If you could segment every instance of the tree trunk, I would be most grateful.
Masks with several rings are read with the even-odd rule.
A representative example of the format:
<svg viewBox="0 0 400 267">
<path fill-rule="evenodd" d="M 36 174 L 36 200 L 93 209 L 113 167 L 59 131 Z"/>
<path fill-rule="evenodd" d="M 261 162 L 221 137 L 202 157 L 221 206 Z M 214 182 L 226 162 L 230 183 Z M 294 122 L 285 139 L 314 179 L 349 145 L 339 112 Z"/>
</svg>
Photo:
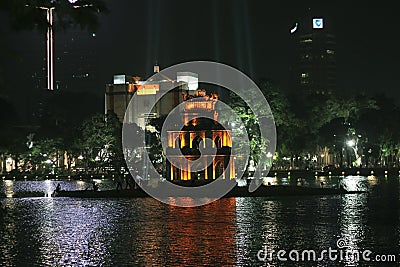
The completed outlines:
<svg viewBox="0 0 400 267">
<path fill-rule="evenodd" d="M 6 158 L 5 154 L 2 154 L 1 157 L 1 173 L 5 173 L 6 169 Z"/>
<path fill-rule="evenodd" d="M 67 166 L 68 164 L 67 168 L 67 172 L 69 176 L 71 174 L 71 170 L 72 158 L 68 152 L 67 155 Z"/>
</svg>

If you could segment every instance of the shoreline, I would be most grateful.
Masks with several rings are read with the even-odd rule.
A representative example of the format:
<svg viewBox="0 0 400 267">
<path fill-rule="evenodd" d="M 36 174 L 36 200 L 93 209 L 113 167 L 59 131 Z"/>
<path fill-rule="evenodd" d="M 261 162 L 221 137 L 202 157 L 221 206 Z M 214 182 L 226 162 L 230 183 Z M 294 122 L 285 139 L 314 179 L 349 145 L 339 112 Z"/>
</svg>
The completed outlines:
<svg viewBox="0 0 400 267">
<path fill-rule="evenodd" d="M 310 177 L 329 176 L 345 176 L 358 175 L 363 176 L 376 175 L 380 176 L 389 175 L 400 175 L 400 167 L 394 168 L 339 168 L 327 171 L 315 170 L 306 170 L 302 169 L 290 170 L 270 170 L 269 173 L 262 172 L 262 177 L 276 177 L 281 178 L 285 177 L 304 178 Z M 20 173 L 22 174 L 0 174 L 3 180 L 74 180 L 81 180 L 104 179 L 112 179 L 116 177 L 116 174 L 86 174 L 64 175 L 49 174 L 45 175 L 40 175 L 26 174 Z M 251 177 L 246 179 L 252 179 Z"/>
<path fill-rule="evenodd" d="M 321 188 L 297 186 L 281 185 L 262 186 L 253 192 L 249 192 L 247 186 L 243 187 L 236 186 L 220 198 L 239 197 L 268 197 L 291 196 L 322 196 L 331 195 L 354 194 L 367 193 L 367 191 L 348 191 L 342 188 Z M 64 197 L 87 198 L 135 198 L 152 197 L 139 187 L 136 189 L 114 190 L 96 191 L 89 190 L 67 191 L 60 191 L 51 197 Z M 194 196 L 182 194 L 178 192 L 166 191 L 162 198 L 179 197 L 185 198 L 188 197 L 197 199 L 206 198 L 217 198 L 211 193 L 208 195 L 198 195 Z"/>
<path fill-rule="evenodd" d="M 341 187 L 316 187 L 293 185 L 260 185 L 254 192 L 249 192 L 249 186 L 240 186 L 236 184 L 229 192 L 222 196 L 212 190 L 205 192 L 204 191 L 198 192 L 190 191 L 188 196 L 189 191 L 171 187 L 170 185 L 164 183 L 160 183 L 155 187 L 153 186 L 149 187 L 145 184 L 143 188 L 139 187 L 128 189 L 122 189 L 118 190 L 114 189 L 100 190 L 95 191 L 91 189 L 79 190 L 62 190 L 49 193 L 31 191 L 27 192 L 17 192 L 10 196 L 1 193 L 0 198 L 19 198 L 42 197 L 61 197 L 84 198 L 136 198 L 153 197 L 148 193 L 155 189 L 158 191 L 157 198 L 166 199 L 172 197 L 188 197 L 196 199 L 207 198 L 249 197 L 307 196 L 341 195 L 346 194 L 351 194 L 368 193 L 368 190 L 349 191 Z M 187 189 L 196 185 L 188 183 L 186 184 L 180 184 Z M 227 181 L 221 180 L 220 183 L 231 182 Z M 151 189 L 148 192 L 146 188 Z"/>
</svg>

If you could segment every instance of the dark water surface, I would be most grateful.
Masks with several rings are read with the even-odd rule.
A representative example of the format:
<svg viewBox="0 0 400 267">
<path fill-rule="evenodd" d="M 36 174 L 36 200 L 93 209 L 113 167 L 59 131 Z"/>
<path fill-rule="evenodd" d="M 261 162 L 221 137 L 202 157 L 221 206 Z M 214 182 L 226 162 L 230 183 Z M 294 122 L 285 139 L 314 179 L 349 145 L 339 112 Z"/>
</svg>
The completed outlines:
<svg viewBox="0 0 400 267">
<path fill-rule="evenodd" d="M 0 266 L 205 266 L 400 266 L 399 187 L 399 177 L 371 177 L 348 177 L 343 180 L 349 188 L 367 188 L 370 194 L 314 197 L 228 198 L 219 200 L 209 205 L 195 208 L 182 208 L 166 205 L 150 198 L 140 199 L 85 199 L 63 198 L 0 198 Z M 346 246 L 352 249 L 371 250 L 374 254 L 395 255 L 397 261 L 382 265 L 375 262 L 331 261 L 327 258 L 319 262 L 282 262 L 275 258 L 261 262 L 256 255 L 265 247 L 276 250 L 300 250 L 310 249 L 321 251 L 330 247 L 336 248 L 338 239 L 346 239 Z M 91 184 L 80 181 L 3 181 L 0 184 L 0 191 L 11 197 L 15 191 L 36 191 L 51 192 L 59 182 L 64 189 L 84 189 Z M 311 186 L 319 185 L 321 179 L 329 186 L 336 184 L 338 177 L 313 179 L 306 181 Z M 112 182 L 99 181 L 103 190 L 115 187 Z M 284 184 L 289 180 L 269 178 L 271 183 Z M 190 199 L 181 199 L 178 201 L 193 201 Z"/>
</svg>

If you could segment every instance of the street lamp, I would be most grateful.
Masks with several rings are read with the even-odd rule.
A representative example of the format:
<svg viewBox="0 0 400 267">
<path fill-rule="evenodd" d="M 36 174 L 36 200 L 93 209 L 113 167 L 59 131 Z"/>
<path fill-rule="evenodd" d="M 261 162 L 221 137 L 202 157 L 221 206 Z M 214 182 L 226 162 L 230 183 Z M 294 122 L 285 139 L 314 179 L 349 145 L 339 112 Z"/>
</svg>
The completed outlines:
<svg viewBox="0 0 400 267">
<path fill-rule="evenodd" d="M 354 147 L 355 146 L 355 142 L 352 138 L 351 140 L 349 140 L 345 143 L 350 147 Z"/>
<path fill-rule="evenodd" d="M 353 139 L 351 139 L 346 142 L 346 143 L 349 148 L 353 151 L 356 157 L 357 160 L 357 151 L 355 145 L 356 147 L 356 141 Z M 350 156 L 348 149 L 347 152 L 348 161 L 350 164 L 351 158 L 351 154 Z"/>
</svg>

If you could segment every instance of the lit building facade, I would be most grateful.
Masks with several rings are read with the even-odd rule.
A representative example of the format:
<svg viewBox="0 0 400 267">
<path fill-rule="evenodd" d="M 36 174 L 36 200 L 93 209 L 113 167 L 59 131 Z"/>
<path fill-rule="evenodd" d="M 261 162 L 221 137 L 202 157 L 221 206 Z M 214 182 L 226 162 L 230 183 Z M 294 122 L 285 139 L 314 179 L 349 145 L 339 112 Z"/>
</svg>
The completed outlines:
<svg viewBox="0 0 400 267">
<path fill-rule="evenodd" d="M 218 113 L 216 110 L 216 105 L 218 101 L 218 94 L 206 95 L 205 90 L 199 90 L 195 95 L 184 95 L 185 104 L 182 112 L 183 126 L 181 130 L 167 130 L 168 136 L 168 147 L 166 151 L 168 158 L 166 166 L 167 179 L 172 181 L 189 180 L 211 180 L 219 178 L 221 175 L 223 179 L 235 179 L 235 173 L 234 158 L 232 154 L 232 139 L 231 130 L 225 129 L 222 125 L 218 123 Z M 202 156 L 203 162 L 195 161 Z"/>
<path fill-rule="evenodd" d="M 292 70 L 292 89 L 299 90 L 305 94 L 330 94 L 336 90 L 336 39 L 334 35 L 330 33 L 331 27 L 322 17 L 309 17 L 302 22 L 297 23 L 290 31 L 295 41 L 295 47 L 294 64 Z"/>
<path fill-rule="evenodd" d="M 172 109 L 184 101 L 184 94 L 197 89 L 198 85 L 198 81 L 197 74 L 186 72 L 184 73 L 177 73 L 177 79 L 173 80 L 164 76 L 162 80 L 151 80 L 143 81 L 138 77 L 134 77 L 126 75 L 114 75 L 114 79 L 112 84 L 107 84 L 105 92 L 105 113 L 114 112 L 121 122 L 130 123 L 135 123 L 145 130 L 147 118 L 157 118 L 169 114 Z M 130 106 L 132 112 L 127 113 L 125 117 L 125 112 L 131 100 L 134 102 Z M 158 101 L 156 101 L 160 93 L 165 93 L 166 90 L 170 90 Z M 143 110 L 147 110 L 154 105 L 150 114 L 143 113 Z M 159 69 L 157 65 L 154 70 L 158 73 Z M 175 88 L 172 90 L 168 89 Z"/>
</svg>

